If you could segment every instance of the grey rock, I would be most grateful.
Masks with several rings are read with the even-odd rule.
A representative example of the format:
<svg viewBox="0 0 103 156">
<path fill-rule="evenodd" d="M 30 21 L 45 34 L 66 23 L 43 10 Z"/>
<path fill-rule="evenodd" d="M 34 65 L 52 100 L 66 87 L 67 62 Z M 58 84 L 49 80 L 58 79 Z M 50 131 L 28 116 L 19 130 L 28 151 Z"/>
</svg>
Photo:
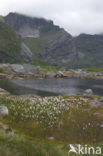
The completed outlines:
<svg viewBox="0 0 103 156">
<path fill-rule="evenodd" d="M 87 97 L 93 96 L 93 92 L 92 89 L 86 89 L 83 94 L 83 96 L 89 96 Z"/>
<path fill-rule="evenodd" d="M 24 74 L 25 73 L 25 69 L 24 69 L 23 65 L 17 64 L 11 64 L 8 68 L 8 73 L 17 74 Z"/>
<path fill-rule="evenodd" d="M 30 64 L 23 64 L 24 70 L 25 68 L 25 73 L 33 73 L 38 74 L 42 71 L 40 67 L 39 66 L 35 66 Z"/>
<path fill-rule="evenodd" d="M 7 91 L 1 88 L 0 89 L 0 95 L 8 95 L 11 94 Z"/>
<path fill-rule="evenodd" d="M 47 78 L 53 78 L 57 76 L 56 72 L 54 71 L 50 71 L 52 72 L 47 72 L 46 75 Z"/>
<path fill-rule="evenodd" d="M 9 114 L 8 109 L 6 106 L 2 105 L 0 105 L 0 117 L 1 117 L 5 116 Z"/>
<path fill-rule="evenodd" d="M 52 136 L 48 138 L 48 140 L 52 140 L 56 139 Z"/>
<path fill-rule="evenodd" d="M 57 74 L 58 77 L 63 77 L 64 75 L 65 74 L 61 71 L 58 71 Z"/>
<path fill-rule="evenodd" d="M 35 66 L 30 64 L 22 64 L 24 65 L 16 64 L 11 64 L 10 66 L 9 64 L 8 71 L 7 72 L 11 74 L 38 74 L 42 71 L 39 66 Z"/>
</svg>

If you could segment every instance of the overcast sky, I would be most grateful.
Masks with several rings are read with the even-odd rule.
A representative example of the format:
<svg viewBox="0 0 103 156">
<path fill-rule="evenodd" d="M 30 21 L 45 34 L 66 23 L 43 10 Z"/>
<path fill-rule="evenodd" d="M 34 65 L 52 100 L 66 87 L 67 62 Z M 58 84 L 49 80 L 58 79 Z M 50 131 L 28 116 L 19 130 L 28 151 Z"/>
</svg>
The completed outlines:
<svg viewBox="0 0 103 156">
<path fill-rule="evenodd" d="M 77 35 L 81 33 L 87 33 L 94 34 L 103 32 L 103 0 L 0 0 L 0 14 L 2 15 L 6 15 L 10 12 L 18 12 L 29 15 L 33 16 L 42 17 L 53 20 L 55 24 L 60 26 L 67 30 L 67 31 L 73 35 Z"/>
</svg>

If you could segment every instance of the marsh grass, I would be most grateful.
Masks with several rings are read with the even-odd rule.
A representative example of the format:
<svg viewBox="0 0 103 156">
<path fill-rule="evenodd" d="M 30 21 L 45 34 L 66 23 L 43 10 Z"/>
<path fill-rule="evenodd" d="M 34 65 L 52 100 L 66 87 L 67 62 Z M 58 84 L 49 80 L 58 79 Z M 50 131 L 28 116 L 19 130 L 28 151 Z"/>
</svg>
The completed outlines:
<svg viewBox="0 0 103 156">
<path fill-rule="evenodd" d="M 61 135 L 61 137 L 64 141 L 80 143 L 89 143 L 98 142 L 102 141 L 103 135 L 103 127 L 101 127 L 101 126 L 103 122 L 103 118 L 98 115 L 96 115 L 96 109 L 92 110 L 74 107 L 69 111 L 70 112 L 65 113 L 63 117 L 61 129 L 59 131 L 59 138 Z M 58 135 L 58 133 L 57 133 L 56 135 Z M 103 109 L 102 112 L 103 114 Z M 58 132 L 58 129 L 57 131 Z"/>
<path fill-rule="evenodd" d="M 84 142 L 90 142 L 88 143 L 102 141 L 103 133 L 103 127 L 102 129 L 101 125 L 103 122 L 103 109 L 98 108 L 90 109 L 89 106 L 88 101 L 84 102 L 79 96 L 74 98 L 77 100 L 72 104 L 68 101 L 69 97 L 54 97 L 36 98 L 32 100 L 27 99 L 25 100 L 16 98 L 12 98 L 4 96 L 3 96 L 1 97 L 0 98 L 0 103 L 4 104 L 8 107 L 9 111 L 9 116 L 5 118 L 4 117 L 4 122 L 8 124 L 19 132 L 21 132 L 29 136 L 35 137 L 38 138 L 46 138 L 50 136 L 54 136 L 57 139 L 65 142 L 75 142 L 79 143 Z"/>
<path fill-rule="evenodd" d="M 22 144 L 18 142 L 22 140 L 17 141 L 16 139 L 16 146 L 15 143 L 15 137 L 14 140 L 14 145 L 12 145 L 14 151 L 12 151 L 18 155 L 24 152 L 23 154 L 25 155 L 25 150 L 28 154 L 28 156 L 34 156 L 31 151 L 35 150 L 34 151 L 38 150 L 42 153 L 35 155 L 38 156 L 43 156 L 41 155 L 49 156 L 53 155 L 54 156 L 66 156 L 68 153 L 68 149 L 66 150 L 61 150 L 64 144 L 75 143 L 85 144 L 89 144 L 93 143 L 93 145 L 99 145 L 99 143 L 103 141 L 102 140 L 103 136 L 103 127 L 102 129 L 101 125 L 103 122 L 103 109 L 101 108 L 92 108 L 92 110 L 89 106 L 89 102 L 93 101 L 93 97 L 88 100 L 84 99 L 79 96 L 73 97 L 54 97 L 36 98 L 30 99 L 28 98 L 24 99 L 19 97 L 4 96 L 0 96 L 0 103 L 5 105 L 8 107 L 9 111 L 9 116 L 6 117 L 1 121 L 7 124 L 14 129 L 15 133 L 19 135 L 19 136 L 23 135 L 25 140 L 25 138 L 30 141 L 35 140 L 40 140 L 38 141 L 45 140 L 44 142 L 49 139 L 47 138 L 51 136 L 55 138 L 53 142 L 53 145 L 48 145 L 48 141 L 44 147 L 44 145 L 43 141 L 41 146 L 39 143 L 37 143 L 37 148 L 36 150 L 33 146 L 32 148 L 31 141 L 29 145 L 21 143 L 24 145 L 19 148 L 17 144 Z M 9 146 L 9 147 L 5 145 L 7 150 L 10 150 L 11 146 Z M 25 148 L 30 146 L 29 150 L 28 152 Z M 48 153 L 44 154 L 46 149 L 48 149 Z M 58 143 L 61 142 L 61 145 Z M 56 149 L 53 147 L 56 146 Z M 5 141 L 4 144 L 6 144 Z M 24 149 L 24 151 L 21 150 Z M 54 153 L 57 152 L 56 154 Z"/>
<path fill-rule="evenodd" d="M 0 132 L 0 156 L 15 156 L 13 155 L 18 156 L 63 156 L 63 151 L 56 147 L 54 147 L 54 145 L 48 142 L 44 143 L 39 143 L 33 140 L 26 139 L 26 137 L 18 135 L 16 136 L 8 136 L 4 134 L 1 134 Z"/>
</svg>

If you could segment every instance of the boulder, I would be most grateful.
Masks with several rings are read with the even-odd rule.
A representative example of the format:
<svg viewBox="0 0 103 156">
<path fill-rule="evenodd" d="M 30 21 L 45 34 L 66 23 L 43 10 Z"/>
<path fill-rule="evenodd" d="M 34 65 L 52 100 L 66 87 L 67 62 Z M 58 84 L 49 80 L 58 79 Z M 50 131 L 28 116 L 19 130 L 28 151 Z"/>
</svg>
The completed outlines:
<svg viewBox="0 0 103 156">
<path fill-rule="evenodd" d="M 38 74 L 42 71 L 41 70 L 39 66 L 35 66 L 30 64 L 21 64 L 23 65 L 19 64 L 11 64 L 10 66 L 9 64 L 8 71 L 6 71 L 10 74 Z"/>
<path fill-rule="evenodd" d="M 39 66 L 35 66 L 30 64 L 23 64 L 23 68 L 25 69 L 25 73 L 31 74 L 31 73 L 35 74 L 39 74 L 41 72 L 41 68 Z"/>
<path fill-rule="evenodd" d="M 83 94 L 83 96 L 89 97 L 93 96 L 93 92 L 92 89 L 86 89 Z"/>
<path fill-rule="evenodd" d="M 1 88 L 0 89 L 0 95 L 8 95 L 11 94 L 7 91 Z"/>
<path fill-rule="evenodd" d="M 8 73 L 13 74 L 25 74 L 25 70 L 23 66 L 24 65 L 16 64 L 13 64 L 9 65 L 8 69 Z"/>
<path fill-rule="evenodd" d="M 8 115 L 9 111 L 8 113 L 8 108 L 6 106 L 2 105 L 0 105 L 0 117 L 2 117 Z"/>
<path fill-rule="evenodd" d="M 51 137 L 48 138 L 48 140 L 52 140 L 51 141 L 55 139 L 52 135 Z"/>
<path fill-rule="evenodd" d="M 50 71 L 52 72 L 47 72 L 45 76 L 48 78 L 53 78 L 57 76 L 56 72 L 54 71 Z"/>
<path fill-rule="evenodd" d="M 64 77 L 64 73 L 61 71 L 59 71 L 55 74 L 57 74 L 57 77 Z"/>
</svg>

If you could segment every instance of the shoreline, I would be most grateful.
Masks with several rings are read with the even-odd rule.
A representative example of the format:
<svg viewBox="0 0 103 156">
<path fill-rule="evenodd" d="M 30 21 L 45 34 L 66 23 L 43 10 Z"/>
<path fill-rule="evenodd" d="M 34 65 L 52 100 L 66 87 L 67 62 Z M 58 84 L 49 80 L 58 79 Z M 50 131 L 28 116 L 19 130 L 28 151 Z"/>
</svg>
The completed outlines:
<svg viewBox="0 0 103 156">
<path fill-rule="evenodd" d="M 103 75 L 101 75 L 97 73 L 91 73 L 93 72 L 89 73 L 78 73 L 68 72 L 70 73 L 66 72 L 62 75 L 58 75 L 56 72 L 54 75 L 50 74 L 48 75 L 47 73 L 39 74 L 33 74 L 35 73 L 29 74 L 16 74 L 4 73 L 0 73 L 0 79 L 14 79 L 15 78 L 19 79 L 22 78 L 20 79 L 24 78 L 22 79 L 27 78 L 35 78 L 39 79 L 52 78 L 70 78 L 74 77 L 84 79 L 98 79 L 103 80 Z"/>
</svg>

